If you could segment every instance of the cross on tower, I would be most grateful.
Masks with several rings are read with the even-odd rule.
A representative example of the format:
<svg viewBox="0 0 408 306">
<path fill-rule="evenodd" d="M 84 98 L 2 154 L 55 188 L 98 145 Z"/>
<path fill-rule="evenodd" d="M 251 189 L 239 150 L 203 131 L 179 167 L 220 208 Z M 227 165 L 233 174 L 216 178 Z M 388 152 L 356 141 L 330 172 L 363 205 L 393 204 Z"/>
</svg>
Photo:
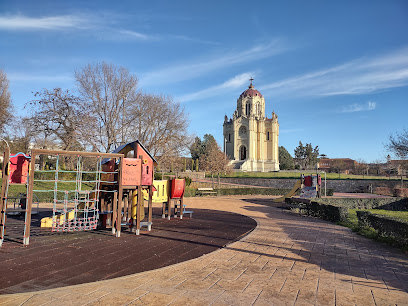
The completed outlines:
<svg viewBox="0 0 408 306">
<path fill-rule="evenodd" d="M 253 86 L 252 81 L 254 80 L 252 76 L 249 80 L 251 81 L 249 82 L 251 82 L 249 87 L 252 88 Z"/>
</svg>

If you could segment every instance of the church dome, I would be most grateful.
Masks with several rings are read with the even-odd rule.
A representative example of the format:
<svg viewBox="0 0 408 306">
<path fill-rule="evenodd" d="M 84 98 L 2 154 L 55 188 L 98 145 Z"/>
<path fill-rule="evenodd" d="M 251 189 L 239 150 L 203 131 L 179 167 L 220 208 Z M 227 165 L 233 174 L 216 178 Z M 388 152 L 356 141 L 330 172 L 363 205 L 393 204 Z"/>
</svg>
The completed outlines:
<svg viewBox="0 0 408 306">
<path fill-rule="evenodd" d="M 248 89 L 243 92 L 240 96 L 241 97 L 258 97 L 262 98 L 263 97 L 261 93 L 257 90 L 256 90 L 252 84 L 252 80 L 253 80 L 251 77 L 251 84 L 250 84 Z"/>
</svg>

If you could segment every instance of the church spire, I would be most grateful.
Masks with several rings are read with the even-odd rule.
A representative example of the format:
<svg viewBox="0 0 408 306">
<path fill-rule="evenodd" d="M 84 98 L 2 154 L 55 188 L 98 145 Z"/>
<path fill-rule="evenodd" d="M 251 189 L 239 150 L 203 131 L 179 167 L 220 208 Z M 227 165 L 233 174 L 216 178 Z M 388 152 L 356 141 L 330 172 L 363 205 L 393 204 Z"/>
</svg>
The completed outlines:
<svg viewBox="0 0 408 306">
<path fill-rule="evenodd" d="M 254 80 L 252 76 L 249 80 L 250 80 L 250 83 L 249 88 L 251 88 L 251 89 L 255 87 L 253 86 L 252 81 Z"/>
</svg>

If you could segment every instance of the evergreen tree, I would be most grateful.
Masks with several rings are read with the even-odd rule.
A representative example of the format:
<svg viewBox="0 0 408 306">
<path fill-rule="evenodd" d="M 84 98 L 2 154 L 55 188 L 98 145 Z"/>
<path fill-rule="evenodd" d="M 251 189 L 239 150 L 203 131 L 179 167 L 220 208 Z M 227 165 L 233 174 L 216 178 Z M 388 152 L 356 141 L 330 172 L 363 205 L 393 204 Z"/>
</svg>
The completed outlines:
<svg viewBox="0 0 408 306">
<path fill-rule="evenodd" d="M 279 159 L 280 169 L 283 170 L 292 170 L 295 168 L 295 164 L 293 158 L 290 154 L 286 149 L 285 147 L 281 146 L 279 148 Z"/>
</svg>

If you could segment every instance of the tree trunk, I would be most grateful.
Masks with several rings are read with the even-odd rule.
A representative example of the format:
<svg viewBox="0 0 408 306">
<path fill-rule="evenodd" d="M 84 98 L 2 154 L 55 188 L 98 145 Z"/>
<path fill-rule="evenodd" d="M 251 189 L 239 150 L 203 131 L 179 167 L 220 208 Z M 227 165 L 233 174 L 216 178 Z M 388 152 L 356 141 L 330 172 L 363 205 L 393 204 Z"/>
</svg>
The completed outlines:
<svg viewBox="0 0 408 306">
<path fill-rule="evenodd" d="M 212 187 L 214 190 L 214 178 L 213 173 L 211 173 L 212 183 Z"/>
<path fill-rule="evenodd" d="M 218 189 L 220 189 L 220 174 L 218 174 Z"/>
</svg>

